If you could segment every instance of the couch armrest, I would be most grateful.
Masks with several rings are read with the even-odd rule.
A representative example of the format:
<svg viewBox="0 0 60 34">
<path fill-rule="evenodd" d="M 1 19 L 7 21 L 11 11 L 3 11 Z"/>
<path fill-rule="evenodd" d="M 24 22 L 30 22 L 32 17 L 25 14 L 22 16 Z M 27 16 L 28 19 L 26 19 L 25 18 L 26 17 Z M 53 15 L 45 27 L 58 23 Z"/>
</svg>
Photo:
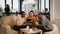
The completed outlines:
<svg viewBox="0 0 60 34">
<path fill-rule="evenodd" d="M 60 34 L 59 31 L 59 30 L 56 24 L 53 24 L 54 28 L 53 30 L 55 34 Z"/>
<path fill-rule="evenodd" d="M 12 31 L 9 25 L 2 25 L 2 31 L 3 29 L 2 33 L 7 34 L 12 34 Z M 3 31 L 4 31 L 4 32 L 3 33 Z"/>
<path fill-rule="evenodd" d="M 2 29 L 3 27 L 2 32 L 4 34 L 18 34 L 18 31 L 16 31 L 12 29 L 11 28 L 9 25 L 1 25 L 3 26 Z"/>
</svg>

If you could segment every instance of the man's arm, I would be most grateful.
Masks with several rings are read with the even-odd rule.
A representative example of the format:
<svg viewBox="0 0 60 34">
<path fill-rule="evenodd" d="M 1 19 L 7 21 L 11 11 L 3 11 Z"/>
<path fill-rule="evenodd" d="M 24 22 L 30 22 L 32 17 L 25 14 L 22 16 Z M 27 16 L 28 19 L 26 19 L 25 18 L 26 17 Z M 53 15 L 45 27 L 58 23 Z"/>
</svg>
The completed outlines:
<svg viewBox="0 0 60 34">
<path fill-rule="evenodd" d="M 42 26 L 44 26 L 45 28 L 47 19 L 43 14 L 42 21 Z"/>
</svg>

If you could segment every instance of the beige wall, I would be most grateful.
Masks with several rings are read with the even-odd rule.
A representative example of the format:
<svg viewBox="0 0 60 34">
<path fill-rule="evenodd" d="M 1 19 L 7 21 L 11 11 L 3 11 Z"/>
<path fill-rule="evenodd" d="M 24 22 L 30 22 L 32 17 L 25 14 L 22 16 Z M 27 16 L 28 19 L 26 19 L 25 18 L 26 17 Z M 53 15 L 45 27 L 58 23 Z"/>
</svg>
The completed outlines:
<svg viewBox="0 0 60 34">
<path fill-rule="evenodd" d="M 53 0 L 50 0 L 50 21 L 53 21 L 54 19 L 54 13 L 53 15 L 54 11 L 53 8 L 54 8 L 53 4 Z"/>
<path fill-rule="evenodd" d="M 54 13 L 55 17 L 54 15 L 55 19 L 60 19 L 60 0 L 55 0 L 54 3 L 54 8 L 55 6 L 54 10 L 56 11 Z"/>
<path fill-rule="evenodd" d="M 50 0 L 50 9 L 51 21 L 55 20 L 56 19 L 60 19 L 60 0 Z"/>
<path fill-rule="evenodd" d="M 55 21 L 53 23 L 57 25 L 60 31 L 60 0 L 50 0 L 50 17 L 51 21 Z"/>
</svg>

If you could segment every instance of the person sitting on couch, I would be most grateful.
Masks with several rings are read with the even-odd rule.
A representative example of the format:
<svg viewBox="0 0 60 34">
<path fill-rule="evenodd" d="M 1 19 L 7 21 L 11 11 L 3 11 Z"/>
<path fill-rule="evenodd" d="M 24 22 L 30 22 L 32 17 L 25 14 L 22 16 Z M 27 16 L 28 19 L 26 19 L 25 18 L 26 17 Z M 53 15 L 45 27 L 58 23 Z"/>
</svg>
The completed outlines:
<svg viewBox="0 0 60 34">
<path fill-rule="evenodd" d="M 23 10 L 21 14 L 22 15 L 17 15 L 16 23 L 13 27 L 14 30 L 19 31 L 20 31 L 21 28 L 26 28 L 26 25 L 23 24 L 25 24 L 26 14 Z"/>
<path fill-rule="evenodd" d="M 27 23 L 30 27 L 31 28 L 37 25 L 35 23 L 36 21 L 36 17 L 34 16 L 34 12 L 32 10 L 29 12 L 29 16 L 27 18 Z"/>
<path fill-rule="evenodd" d="M 43 32 L 52 31 L 53 29 L 52 23 L 50 23 L 50 21 L 41 13 L 43 12 L 38 11 L 37 14 L 37 20 L 38 24 L 37 28 L 42 30 Z"/>
</svg>

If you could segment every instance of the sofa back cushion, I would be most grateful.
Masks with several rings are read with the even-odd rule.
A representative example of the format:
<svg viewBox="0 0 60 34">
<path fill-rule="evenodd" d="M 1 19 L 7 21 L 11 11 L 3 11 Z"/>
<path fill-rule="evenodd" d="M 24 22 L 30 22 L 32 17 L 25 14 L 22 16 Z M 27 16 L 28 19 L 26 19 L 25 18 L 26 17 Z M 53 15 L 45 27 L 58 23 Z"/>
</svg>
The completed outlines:
<svg viewBox="0 0 60 34">
<path fill-rule="evenodd" d="M 13 16 L 6 16 L 2 17 L 2 24 L 7 25 L 13 26 L 16 22 L 16 16 L 15 15 Z"/>
</svg>

